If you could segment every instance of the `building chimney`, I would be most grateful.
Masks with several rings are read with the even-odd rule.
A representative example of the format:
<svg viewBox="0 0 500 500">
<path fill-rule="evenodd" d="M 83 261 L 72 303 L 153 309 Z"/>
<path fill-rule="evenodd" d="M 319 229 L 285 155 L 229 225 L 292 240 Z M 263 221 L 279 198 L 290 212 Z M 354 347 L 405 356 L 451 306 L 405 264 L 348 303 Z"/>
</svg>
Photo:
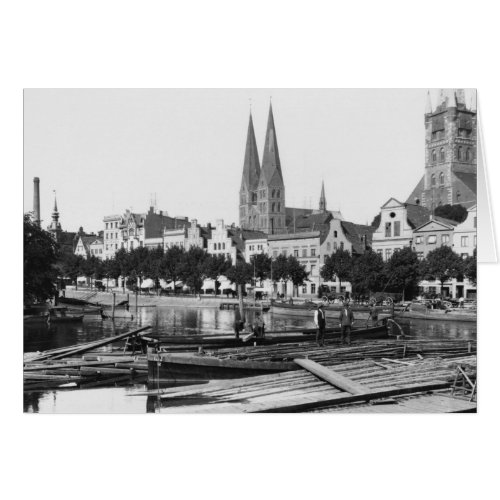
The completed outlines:
<svg viewBox="0 0 500 500">
<path fill-rule="evenodd" d="M 34 177 L 33 181 L 34 183 L 33 206 L 34 219 L 34 223 L 40 226 L 40 198 L 39 183 L 40 181 L 38 177 Z"/>
</svg>

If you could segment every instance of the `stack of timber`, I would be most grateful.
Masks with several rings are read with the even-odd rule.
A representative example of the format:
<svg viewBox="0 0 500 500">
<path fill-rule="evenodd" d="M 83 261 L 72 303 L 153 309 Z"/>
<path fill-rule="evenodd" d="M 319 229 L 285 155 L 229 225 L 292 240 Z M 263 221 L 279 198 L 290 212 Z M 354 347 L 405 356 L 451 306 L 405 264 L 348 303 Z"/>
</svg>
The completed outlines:
<svg viewBox="0 0 500 500">
<path fill-rule="evenodd" d="M 339 363 L 318 363 L 309 359 L 296 359 L 298 370 L 226 381 L 213 381 L 184 388 L 170 388 L 156 391 L 138 392 L 132 395 L 148 395 L 153 405 L 157 405 L 157 411 L 171 413 L 232 413 L 267 412 L 350 411 L 363 405 L 368 409 L 381 408 L 387 412 L 390 404 L 395 412 L 452 412 L 475 411 L 476 402 L 450 397 L 450 388 L 454 380 L 457 364 L 465 368 L 472 377 L 475 373 L 476 356 L 468 355 L 449 359 L 436 358 L 422 359 L 418 357 L 407 358 L 405 363 L 379 362 L 369 359 Z M 430 392 L 436 398 L 432 401 L 427 400 L 419 411 L 416 406 L 400 404 L 411 398 L 427 398 Z"/>
<path fill-rule="evenodd" d="M 135 355 L 136 349 L 141 354 L 145 349 L 145 336 L 143 332 L 151 327 L 147 326 L 142 328 L 100 340 L 37 353 L 27 353 L 24 357 L 24 370 L 23 375 L 25 392 L 55 388 L 86 388 L 101 385 L 112 385 L 119 382 L 124 382 L 136 377 L 147 378 L 147 361 L 145 355 Z M 101 352 L 97 350 L 120 341 L 126 341 L 121 353 L 111 352 Z M 95 353 L 90 355 L 90 351 Z"/>
<path fill-rule="evenodd" d="M 337 343 L 319 347 L 312 343 L 305 343 L 221 349 L 196 353 L 182 352 L 148 352 L 149 381 L 174 382 L 180 380 L 205 380 L 247 377 L 280 372 L 295 371 L 301 368 L 293 361 L 298 358 L 306 358 L 327 365 L 371 359 L 381 363 L 398 364 L 407 364 L 404 358 L 414 355 L 418 358 L 439 356 L 443 358 L 451 358 L 475 353 L 477 348 L 476 341 L 443 340 L 439 341 L 411 340 L 401 339 L 373 340 L 369 342 L 358 341 L 349 346 L 341 345 Z"/>
</svg>

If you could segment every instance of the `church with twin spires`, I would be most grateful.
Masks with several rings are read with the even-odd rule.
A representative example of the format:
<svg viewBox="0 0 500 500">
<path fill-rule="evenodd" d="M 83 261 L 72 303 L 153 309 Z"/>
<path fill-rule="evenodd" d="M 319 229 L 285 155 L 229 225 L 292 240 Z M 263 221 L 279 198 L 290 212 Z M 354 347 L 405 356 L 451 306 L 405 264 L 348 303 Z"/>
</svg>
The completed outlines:
<svg viewBox="0 0 500 500">
<path fill-rule="evenodd" d="M 326 213 L 326 200 L 323 185 L 319 203 L 319 210 L 300 208 L 291 208 L 286 206 L 285 187 L 278 146 L 277 137 L 272 107 L 270 103 L 262 164 L 260 163 L 254 131 L 252 115 L 250 113 L 239 202 L 239 228 L 247 230 L 260 231 L 267 234 L 282 234 L 293 231 L 292 227 L 295 219 L 317 213 Z M 337 217 L 341 217 L 339 213 L 335 213 Z"/>
</svg>

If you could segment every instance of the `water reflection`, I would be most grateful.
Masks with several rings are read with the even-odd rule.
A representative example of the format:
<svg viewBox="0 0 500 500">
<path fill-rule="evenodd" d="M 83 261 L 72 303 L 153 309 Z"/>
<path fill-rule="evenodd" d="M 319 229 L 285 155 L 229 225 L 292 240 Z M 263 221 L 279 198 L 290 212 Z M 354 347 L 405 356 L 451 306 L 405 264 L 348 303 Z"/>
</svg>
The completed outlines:
<svg viewBox="0 0 500 500">
<path fill-rule="evenodd" d="M 213 308 L 190 309 L 182 307 L 145 307 L 139 308 L 133 321 L 123 319 L 103 320 L 97 315 L 86 315 L 82 323 L 54 324 L 49 327 L 45 324 L 24 326 L 24 352 L 30 352 L 58 348 L 108 337 L 142 326 L 151 325 L 154 333 L 175 335 L 186 334 L 210 334 L 233 333 L 234 311 L 220 310 Z M 112 387 L 95 387 L 51 390 L 24 393 L 24 412 L 59 413 L 141 413 L 158 411 L 161 401 L 155 396 L 128 396 L 137 390 L 147 390 L 148 386 L 140 381 L 128 378 Z M 473 323 L 463 323 L 451 321 L 433 321 L 406 319 L 400 321 L 404 331 L 410 338 L 449 339 L 476 339 L 477 325 Z M 277 315 L 268 312 L 263 315 L 267 330 L 280 330 L 301 327 L 314 328 L 312 313 L 310 318 L 288 317 Z M 250 310 L 247 314 L 247 322 L 252 324 L 255 312 Z M 152 391 L 158 387 L 148 387 Z"/>
</svg>

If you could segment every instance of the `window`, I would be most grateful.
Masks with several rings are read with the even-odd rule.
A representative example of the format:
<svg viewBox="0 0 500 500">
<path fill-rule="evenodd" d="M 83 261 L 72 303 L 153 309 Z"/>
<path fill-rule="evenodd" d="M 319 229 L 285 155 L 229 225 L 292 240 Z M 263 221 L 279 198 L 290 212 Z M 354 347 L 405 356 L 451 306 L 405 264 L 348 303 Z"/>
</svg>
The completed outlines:
<svg viewBox="0 0 500 500">
<path fill-rule="evenodd" d="M 429 235 L 427 238 L 427 244 L 436 244 L 437 240 L 437 236 L 435 235 Z"/>
<path fill-rule="evenodd" d="M 395 221 L 394 224 L 394 236 L 400 236 L 400 221 Z"/>
<path fill-rule="evenodd" d="M 386 222 L 385 225 L 385 237 L 391 237 L 391 224 L 390 222 Z"/>
<path fill-rule="evenodd" d="M 392 254 L 392 250 L 390 249 L 385 249 L 385 260 L 389 260 L 390 259 Z"/>
<path fill-rule="evenodd" d="M 272 206 L 272 207 L 271 211 L 274 212 L 275 212 L 275 204 L 273 201 Z"/>
<path fill-rule="evenodd" d="M 340 242 L 340 249 L 343 250 L 344 250 L 344 242 Z"/>
<path fill-rule="evenodd" d="M 315 276 L 315 271 L 316 267 L 315 265 L 311 265 L 310 268 L 310 272 L 311 276 Z"/>
<path fill-rule="evenodd" d="M 469 255 L 467 254 L 469 253 L 461 253 L 461 257 L 463 260 L 467 259 Z"/>
<path fill-rule="evenodd" d="M 115 249 L 118 249 L 118 244 L 115 244 Z M 123 247 L 123 244 L 122 245 Z"/>
<path fill-rule="evenodd" d="M 217 249 L 217 243 L 215 243 L 213 244 L 214 250 L 215 252 Z"/>
<path fill-rule="evenodd" d="M 432 150 L 432 162 L 436 162 L 437 160 L 437 155 L 436 150 Z"/>
<path fill-rule="evenodd" d="M 422 236 L 417 236 L 415 239 L 415 244 L 422 244 Z"/>
<path fill-rule="evenodd" d="M 287 251 L 285 248 L 282 252 L 282 254 L 285 258 L 287 255 Z"/>
<path fill-rule="evenodd" d="M 440 153 L 440 161 L 443 162 L 445 161 L 445 153 L 444 148 L 441 148 Z"/>
<path fill-rule="evenodd" d="M 311 294 L 315 294 L 316 292 L 316 285 L 317 284 L 313 283 L 311 285 Z"/>
<path fill-rule="evenodd" d="M 280 209 L 281 206 L 279 202 L 278 201 L 277 208 L 278 206 L 277 210 L 278 212 L 282 211 Z"/>
<path fill-rule="evenodd" d="M 435 174 L 432 174 L 431 177 L 431 186 L 435 186 L 436 182 Z"/>
<path fill-rule="evenodd" d="M 305 294 L 307 293 L 307 286 L 308 285 L 304 284 L 302 286 L 302 293 Z"/>
<path fill-rule="evenodd" d="M 474 217 L 473 227 L 476 228 L 477 228 L 477 217 Z"/>
<path fill-rule="evenodd" d="M 459 190 L 457 190 L 456 197 L 457 201 L 459 201 L 461 196 L 461 194 Z"/>
<path fill-rule="evenodd" d="M 276 196 L 278 198 L 280 198 L 280 191 L 278 188 Z"/>
<path fill-rule="evenodd" d="M 315 257 L 316 255 L 316 250 L 315 248 L 311 248 L 311 257 Z"/>
<path fill-rule="evenodd" d="M 108 245 L 106 245 L 106 251 L 108 251 Z"/>
<path fill-rule="evenodd" d="M 424 252 L 417 252 L 417 256 L 418 260 L 423 260 L 424 256 Z"/>
<path fill-rule="evenodd" d="M 444 174 L 442 171 L 439 175 L 439 181 L 442 186 L 444 183 Z"/>
<path fill-rule="evenodd" d="M 334 251 L 338 250 L 337 249 L 337 242 L 335 242 L 333 243 Z"/>
<path fill-rule="evenodd" d="M 442 244 L 446 244 L 449 243 L 449 235 L 445 234 L 441 236 L 441 242 Z"/>
<path fill-rule="evenodd" d="M 272 193 L 272 198 L 276 197 L 275 196 L 275 191 L 273 188 Z"/>
<path fill-rule="evenodd" d="M 466 152 L 466 161 L 470 161 L 471 157 L 471 154 L 470 149 L 467 149 Z"/>
<path fill-rule="evenodd" d="M 307 249 L 303 249 L 302 252 L 302 257 L 307 257 Z"/>
<path fill-rule="evenodd" d="M 222 249 L 225 250 L 225 243 L 222 244 Z"/>
<path fill-rule="evenodd" d="M 458 147 L 457 155 L 458 159 L 458 160 L 462 160 L 462 147 Z"/>
<path fill-rule="evenodd" d="M 378 255 L 382 258 L 383 258 L 383 251 L 382 249 L 378 249 L 377 252 Z"/>
<path fill-rule="evenodd" d="M 461 246 L 463 247 L 467 247 L 468 245 L 468 236 L 461 236 Z"/>
<path fill-rule="evenodd" d="M 299 250 L 294 250 L 294 257 L 298 257 L 299 255 Z"/>
<path fill-rule="evenodd" d="M 337 238 L 338 234 L 337 231 L 334 231 L 334 238 Z"/>
</svg>

